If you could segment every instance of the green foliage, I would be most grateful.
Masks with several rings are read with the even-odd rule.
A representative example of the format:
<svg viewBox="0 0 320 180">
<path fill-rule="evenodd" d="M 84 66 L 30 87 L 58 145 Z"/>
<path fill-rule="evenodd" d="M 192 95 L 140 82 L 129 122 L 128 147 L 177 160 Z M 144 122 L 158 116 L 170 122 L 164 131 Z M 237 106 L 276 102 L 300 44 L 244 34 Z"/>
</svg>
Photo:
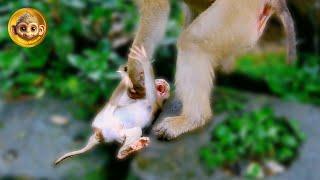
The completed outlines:
<svg viewBox="0 0 320 180">
<path fill-rule="evenodd" d="M 242 96 L 235 90 L 230 88 L 224 87 L 218 87 L 216 90 L 216 92 L 214 102 L 214 113 L 219 114 L 225 112 L 231 113 L 232 112 L 236 112 L 240 111 L 244 109 L 244 105 L 246 102 L 246 98 Z"/>
<path fill-rule="evenodd" d="M 248 168 L 245 175 L 247 178 L 252 179 L 262 178 L 263 176 L 263 168 L 257 163 L 252 163 Z"/>
<path fill-rule="evenodd" d="M 256 79 L 265 81 L 269 87 L 271 91 L 277 95 L 287 99 L 298 100 L 304 102 L 308 102 L 320 105 L 320 67 L 319 65 L 320 61 L 320 57 L 315 56 L 305 55 L 302 58 L 303 64 L 300 65 L 296 64 L 290 66 L 285 63 L 285 55 L 279 54 L 267 54 L 265 55 L 247 55 L 239 59 L 237 69 L 238 72 L 249 75 L 251 77 Z"/>
<path fill-rule="evenodd" d="M 42 12 L 46 18 L 48 26 L 48 31 L 47 36 L 44 42 L 36 47 L 32 48 L 23 48 L 14 44 L 10 39 L 6 28 L 0 28 L 0 43 L 1 47 L 0 54 L 0 93 L 12 98 L 23 96 L 41 97 L 48 93 L 56 97 L 70 98 L 83 107 L 77 112 L 82 118 L 86 118 L 100 106 L 109 96 L 118 82 L 118 76 L 115 72 L 119 65 L 125 63 L 127 54 L 121 49 L 113 48 L 112 43 L 116 40 L 117 36 L 129 38 L 128 43 L 122 46 L 129 46 L 130 40 L 133 36 L 134 29 L 138 21 L 138 12 L 136 7 L 132 1 L 120 0 L 97 0 L 93 1 L 77 0 L 61 0 L 37 1 L 21 0 L 17 1 L 5 0 L 1 2 L 0 15 L 0 27 L 6 27 L 8 20 L 13 13 L 17 10 L 24 7 L 30 7 L 35 8 Z M 173 43 L 178 33 L 180 24 L 182 20 L 177 1 L 172 3 L 175 10 L 172 12 L 173 20 L 169 22 L 168 33 L 168 38 L 163 41 L 167 45 Z M 114 32 L 114 26 L 121 27 L 120 32 Z"/>
<path fill-rule="evenodd" d="M 298 150 L 305 137 L 298 127 L 297 121 L 287 119 L 275 116 L 273 112 L 270 108 L 262 108 L 252 112 L 242 114 L 241 116 L 237 115 L 231 115 L 222 123 L 216 126 L 212 133 L 211 140 L 209 144 L 200 150 L 200 156 L 207 168 L 211 170 L 219 167 L 231 165 L 242 160 L 255 160 L 262 161 L 266 159 L 274 159 L 279 162 L 285 164 L 289 163 L 297 156 Z"/>
<path fill-rule="evenodd" d="M 88 180 L 102 180 L 106 179 L 106 174 L 105 176 L 106 172 L 102 169 L 104 168 L 100 168 L 86 174 L 83 178 L 83 179 Z"/>
<path fill-rule="evenodd" d="M 121 13 L 125 17 L 125 27 L 124 31 L 131 32 L 134 28 L 133 24 L 137 21 L 136 11 L 132 3 L 124 3 L 120 1 L 97 1 L 89 2 L 81 0 L 73 0 L 71 1 L 44 1 L 40 2 L 20 1 L 5 1 L 1 3 L 7 7 L 8 12 L 0 18 L 1 27 L 6 27 L 7 21 L 12 13 L 16 10 L 23 7 L 31 7 L 39 9 L 45 16 L 49 25 L 47 37 L 43 43 L 37 47 L 26 49 L 13 44 L 6 32 L 0 38 L 0 43 L 4 47 L 0 52 L 0 79 L 3 83 L 0 90 L 8 96 L 13 97 L 17 97 L 23 95 L 41 97 L 47 92 L 66 98 L 71 98 L 82 105 L 89 110 L 102 99 L 107 98 L 116 84 L 115 77 L 116 77 L 115 70 L 119 64 L 123 64 L 124 60 L 118 53 L 113 50 L 107 38 L 112 24 L 112 13 Z"/>
</svg>

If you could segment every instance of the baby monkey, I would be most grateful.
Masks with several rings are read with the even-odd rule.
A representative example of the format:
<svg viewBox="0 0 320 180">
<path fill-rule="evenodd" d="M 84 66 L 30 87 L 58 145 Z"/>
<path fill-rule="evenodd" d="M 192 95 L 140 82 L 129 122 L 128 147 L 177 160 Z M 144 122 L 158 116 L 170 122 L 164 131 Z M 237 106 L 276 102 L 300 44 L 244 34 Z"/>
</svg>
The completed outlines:
<svg viewBox="0 0 320 180">
<path fill-rule="evenodd" d="M 150 142 L 149 137 L 142 137 L 142 129 L 147 126 L 152 122 L 154 115 L 162 106 L 164 101 L 169 98 L 170 88 L 169 84 L 164 79 L 154 79 L 152 66 L 148 58 L 144 47 L 132 47 L 129 57 L 141 63 L 144 73 L 144 82 L 146 90 L 146 97 L 142 99 L 133 99 L 129 97 L 127 91 L 131 88 L 132 83 L 125 69 L 125 66 L 121 68 L 118 72 L 120 72 L 122 79 L 119 86 L 115 90 L 106 106 L 98 114 L 93 121 L 92 126 L 94 133 L 89 139 L 87 145 L 82 149 L 68 153 L 59 158 L 55 161 L 55 165 L 70 157 L 84 153 L 90 150 L 97 145 L 104 142 L 108 143 L 113 142 L 117 142 L 122 145 L 117 156 L 118 159 L 124 159 L 129 155 L 142 149 L 148 146 Z"/>
</svg>

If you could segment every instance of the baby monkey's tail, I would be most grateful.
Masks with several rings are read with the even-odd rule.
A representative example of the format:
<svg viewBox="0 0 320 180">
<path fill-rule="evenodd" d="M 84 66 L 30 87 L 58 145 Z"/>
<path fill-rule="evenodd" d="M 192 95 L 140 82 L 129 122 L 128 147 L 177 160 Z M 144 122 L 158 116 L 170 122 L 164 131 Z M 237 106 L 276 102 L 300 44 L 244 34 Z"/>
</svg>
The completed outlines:
<svg viewBox="0 0 320 180">
<path fill-rule="evenodd" d="M 75 151 L 74 151 L 67 153 L 56 160 L 54 163 L 55 166 L 59 164 L 63 161 L 74 156 L 82 154 L 90 150 L 94 147 L 100 143 L 100 142 L 97 137 L 96 134 L 93 134 L 89 139 L 87 145 L 83 148 L 79 150 Z"/>
</svg>

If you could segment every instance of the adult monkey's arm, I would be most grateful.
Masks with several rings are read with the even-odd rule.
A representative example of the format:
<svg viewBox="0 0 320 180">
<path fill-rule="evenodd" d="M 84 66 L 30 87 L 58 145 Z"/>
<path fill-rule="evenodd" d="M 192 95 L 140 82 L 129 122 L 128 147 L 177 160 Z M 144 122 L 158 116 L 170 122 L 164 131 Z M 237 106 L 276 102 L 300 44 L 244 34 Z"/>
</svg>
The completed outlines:
<svg viewBox="0 0 320 180">
<path fill-rule="evenodd" d="M 136 1 L 140 11 L 140 20 L 137 33 L 132 46 L 144 46 L 148 55 L 152 56 L 156 47 L 159 43 L 163 36 L 165 32 L 167 22 L 170 10 L 170 5 L 169 0 L 134 0 Z M 133 60 L 129 58 L 128 61 L 128 72 L 129 76 L 132 81 L 135 92 L 136 93 L 128 92 L 132 98 L 141 98 L 145 96 L 145 92 L 143 78 L 143 70 L 140 64 Z"/>
</svg>

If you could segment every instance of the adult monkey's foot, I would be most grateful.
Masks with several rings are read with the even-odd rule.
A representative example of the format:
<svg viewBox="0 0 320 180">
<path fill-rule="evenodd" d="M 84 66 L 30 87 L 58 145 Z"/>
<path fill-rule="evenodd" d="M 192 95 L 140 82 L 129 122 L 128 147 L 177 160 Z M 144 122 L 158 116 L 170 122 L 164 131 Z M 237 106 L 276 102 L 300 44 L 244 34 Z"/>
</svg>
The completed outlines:
<svg viewBox="0 0 320 180">
<path fill-rule="evenodd" d="M 184 116 L 177 116 L 175 117 L 170 117 L 166 118 L 161 122 L 154 127 L 153 130 L 156 135 L 160 138 L 170 140 L 174 139 L 183 134 L 194 130 L 204 125 L 205 123 L 205 121 L 193 121 L 193 122 L 189 120 Z"/>
</svg>

